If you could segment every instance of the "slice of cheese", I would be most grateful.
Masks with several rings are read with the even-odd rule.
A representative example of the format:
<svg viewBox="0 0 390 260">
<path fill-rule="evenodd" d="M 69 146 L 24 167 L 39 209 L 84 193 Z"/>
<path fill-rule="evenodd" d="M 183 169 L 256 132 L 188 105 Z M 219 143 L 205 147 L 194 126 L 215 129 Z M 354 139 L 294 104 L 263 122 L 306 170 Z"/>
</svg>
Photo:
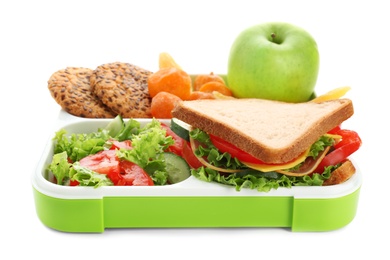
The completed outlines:
<svg viewBox="0 0 390 260">
<path fill-rule="evenodd" d="M 306 170 L 303 172 L 292 172 L 286 171 L 284 170 L 292 168 L 294 167 L 300 163 L 304 162 L 310 152 L 310 148 L 309 148 L 297 158 L 296 159 L 285 164 L 262 164 L 244 163 L 247 167 L 260 171 L 265 172 L 276 171 L 283 174 L 291 176 L 303 176 L 312 173 L 323 159 L 326 155 L 330 149 L 330 147 L 326 147 L 324 151 L 321 154 L 315 161 L 310 169 Z M 339 135 L 330 134 L 326 134 L 324 135 L 332 138 L 335 139 L 336 143 L 339 142 L 342 137 Z"/>
<path fill-rule="evenodd" d="M 329 145 L 328 147 L 325 148 L 315 160 L 305 160 L 305 167 L 300 167 L 299 171 L 291 171 L 278 170 L 277 172 L 281 173 L 288 176 L 304 176 L 313 173 L 313 172 L 318 166 L 324 158 L 330 149 Z M 304 168 L 304 170 L 301 169 Z"/>
<path fill-rule="evenodd" d="M 294 160 L 284 164 L 258 164 L 242 162 L 248 167 L 259 171 L 266 172 L 281 170 L 287 169 L 291 168 L 304 161 L 306 161 L 305 160 L 310 152 L 310 148 L 307 149 L 307 150 Z"/>
</svg>

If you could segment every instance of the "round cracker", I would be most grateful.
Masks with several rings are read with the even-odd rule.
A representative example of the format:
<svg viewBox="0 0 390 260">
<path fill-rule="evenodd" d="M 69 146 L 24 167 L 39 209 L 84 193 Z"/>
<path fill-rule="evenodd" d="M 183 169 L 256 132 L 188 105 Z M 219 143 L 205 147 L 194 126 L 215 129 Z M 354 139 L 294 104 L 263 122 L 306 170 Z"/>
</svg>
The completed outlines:
<svg viewBox="0 0 390 260">
<path fill-rule="evenodd" d="M 91 90 L 90 81 L 90 77 L 93 71 L 92 69 L 75 67 L 68 67 L 52 74 L 52 75 L 48 81 L 48 88 L 52 96 L 55 100 L 64 110 L 73 115 L 86 118 L 112 118 L 116 116 L 116 114 L 101 102 Z"/>
<path fill-rule="evenodd" d="M 93 91 L 100 100 L 113 111 L 125 118 L 151 118 L 151 98 L 149 94 L 147 82 L 149 76 L 152 72 L 132 64 L 119 62 L 104 64 L 96 68 L 91 76 L 91 84 Z"/>
</svg>

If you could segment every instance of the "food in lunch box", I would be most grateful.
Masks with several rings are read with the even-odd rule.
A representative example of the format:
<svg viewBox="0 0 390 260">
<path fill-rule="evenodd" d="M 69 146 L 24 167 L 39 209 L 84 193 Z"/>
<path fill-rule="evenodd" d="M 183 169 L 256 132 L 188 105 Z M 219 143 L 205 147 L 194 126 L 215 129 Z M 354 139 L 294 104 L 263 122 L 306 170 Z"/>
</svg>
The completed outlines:
<svg viewBox="0 0 390 260">
<path fill-rule="evenodd" d="M 59 70 L 52 74 L 48 82 L 48 88 L 52 96 L 55 100 L 64 110 L 73 115 L 81 117 L 92 118 L 113 118 L 117 115 L 112 110 L 102 103 L 100 99 L 91 91 L 90 81 L 90 77 L 93 71 L 92 69 L 77 67 L 67 67 L 67 68 Z"/>
<path fill-rule="evenodd" d="M 172 112 L 173 117 L 172 124 L 176 133 L 190 141 L 191 147 L 201 164 L 192 174 L 203 180 L 214 181 L 236 186 L 237 189 L 247 187 L 264 191 L 282 186 L 288 187 L 303 185 L 313 185 L 317 186 L 341 183 L 347 180 L 355 173 L 355 169 L 348 157 L 360 148 L 361 140 L 357 133 L 340 127 L 343 122 L 352 116 L 354 112 L 352 101 L 348 99 L 337 99 L 320 102 L 289 103 L 259 99 L 235 99 L 213 100 L 180 101 Z M 185 127 L 179 127 L 184 123 Z"/>
<path fill-rule="evenodd" d="M 53 139 L 54 147 L 52 160 L 48 166 L 46 176 L 48 180 L 59 185 L 70 186 L 148 186 L 174 184 L 184 180 L 190 176 L 190 168 L 182 156 L 182 148 L 183 140 L 170 130 L 169 126 L 155 119 L 151 120 L 142 126 L 139 120 L 131 119 L 124 121 L 122 117 L 118 115 L 104 127 L 90 133 L 78 133 L 68 134 L 64 128 L 57 131 Z"/>
<path fill-rule="evenodd" d="M 283 22 L 268 22 L 250 26 L 238 34 L 231 46 L 228 58 L 227 80 L 230 88 L 236 98 L 258 98 L 298 103 L 310 100 L 311 96 L 315 89 L 320 66 L 320 54 L 316 41 L 310 33 L 304 29 L 292 24 Z"/>
<path fill-rule="evenodd" d="M 91 78 L 91 87 L 96 96 L 107 106 L 118 115 L 127 118 L 151 118 L 150 105 L 151 107 L 151 98 L 148 91 L 147 81 L 152 72 L 135 65 L 129 63 L 117 62 L 99 65 L 93 72 Z"/>
<path fill-rule="evenodd" d="M 128 118 L 152 118 L 151 111 L 151 98 L 148 91 L 147 83 L 147 79 L 151 72 L 132 64 L 120 62 L 102 64 L 95 69 L 71 67 L 54 72 L 48 81 L 48 88 L 52 96 L 59 105 L 67 112 L 75 116 L 87 118 L 113 118 L 118 115 Z"/>
</svg>

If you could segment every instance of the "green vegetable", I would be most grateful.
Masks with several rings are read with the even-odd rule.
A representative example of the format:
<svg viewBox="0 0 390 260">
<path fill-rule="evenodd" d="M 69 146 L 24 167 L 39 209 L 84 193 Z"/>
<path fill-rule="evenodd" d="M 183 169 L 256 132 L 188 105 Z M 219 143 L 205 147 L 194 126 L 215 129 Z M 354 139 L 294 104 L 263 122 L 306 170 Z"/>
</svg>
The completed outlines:
<svg viewBox="0 0 390 260">
<path fill-rule="evenodd" d="M 174 144 L 174 139 L 170 136 L 166 136 L 166 131 L 161 126 L 159 121 L 155 119 L 141 128 L 140 122 L 131 118 L 126 122 L 123 121 L 122 117 L 118 116 L 104 128 L 88 134 L 75 134 L 67 135 L 66 130 L 62 129 L 58 131 L 53 139 L 54 145 L 54 153 L 52 161 L 47 170 L 53 173 L 59 185 L 66 185 L 71 180 L 77 180 L 81 186 L 92 186 L 97 187 L 105 185 L 113 185 L 111 181 L 103 174 L 99 174 L 79 165 L 78 161 L 87 156 L 95 154 L 102 150 L 109 149 L 112 144 L 112 140 L 124 141 L 125 140 L 131 140 L 132 150 L 121 149 L 116 152 L 120 159 L 128 160 L 142 167 L 151 177 L 156 185 L 163 185 L 167 183 L 168 177 L 167 165 L 165 161 L 164 152 L 169 146 Z"/>
<path fill-rule="evenodd" d="M 209 163 L 217 167 L 232 169 L 237 169 L 248 168 L 242 164 L 238 159 L 232 158 L 229 153 L 221 153 L 212 143 L 209 136 L 206 132 L 202 131 L 199 129 L 194 129 L 189 133 L 192 138 L 197 141 L 203 144 L 203 145 L 198 146 L 194 152 L 197 157 L 205 157 Z"/>
<path fill-rule="evenodd" d="M 109 135 L 113 137 L 117 136 L 123 129 L 125 125 L 125 124 L 121 115 L 117 115 L 106 127 L 105 129 L 107 130 Z"/>
<path fill-rule="evenodd" d="M 132 136 L 132 145 L 133 149 L 129 150 L 120 150 L 118 154 L 119 158 L 125 159 L 134 163 L 144 168 L 153 160 L 163 160 L 163 153 L 170 145 L 174 144 L 174 140 L 169 135 L 167 138 L 165 130 L 161 128 L 160 123 L 155 119 L 154 119 L 140 130 L 137 134 Z"/>
<path fill-rule="evenodd" d="M 175 118 L 172 118 L 171 121 L 170 127 L 172 131 L 178 135 L 180 137 L 187 141 L 189 141 L 189 130 L 190 126 L 184 122 Z"/>
<path fill-rule="evenodd" d="M 107 130 L 98 130 L 98 132 L 94 132 L 89 134 L 71 134 L 68 138 L 66 130 L 62 129 L 56 133 L 53 139 L 55 145 L 54 150 L 54 154 L 60 153 L 65 151 L 69 157 L 70 161 L 78 161 L 87 156 L 91 154 L 95 154 L 100 151 L 104 149 L 106 142 L 110 137 Z"/>
<path fill-rule="evenodd" d="M 300 177 L 288 176 L 275 172 L 263 172 L 251 169 L 242 164 L 239 160 L 230 157 L 230 154 L 222 153 L 211 143 L 209 136 L 204 132 L 198 129 L 194 129 L 190 133 L 191 138 L 201 143 L 194 152 L 198 156 L 207 157 L 208 162 L 214 166 L 232 169 L 242 169 L 242 171 L 236 173 L 224 174 L 212 169 L 204 167 L 201 167 L 197 169 L 191 169 L 191 174 L 197 178 L 209 182 L 216 182 L 228 185 L 234 186 L 237 191 L 239 191 L 243 188 L 255 189 L 262 192 L 268 192 L 272 189 L 277 189 L 280 187 L 285 187 L 289 188 L 293 186 L 321 186 L 325 180 L 329 178 L 331 172 L 335 168 L 329 167 L 321 174 L 317 173 Z M 333 139 L 323 135 L 311 148 L 311 151 L 309 155 L 314 157 L 318 155 L 319 151 L 323 151 L 325 146 L 333 145 L 334 141 Z"/>
<path fill-rule="evenodd" d="M 130 140 L 132 140 L 132 136 L 137 134 L 140 130 L 140 123 L 137 121 L 133 119 L 129 119 L 120 132 L 115 136 L 112 136 L 119 141 Z"/>
<path fill-rule="evenodd" d="M 100 174 L 81 166 L 78 161 L 72 164 L 68 162 L 68 157 L 65 151 L 54 155 L 51 164 L 47 167 L 53 174 L 57 180 L 57 184 L 64 185 L 71 180 L 74 181 L 78 181 L 80 186 L 92 186 L 97 187 L 104 186 L 113 185 L 112 181 L 103 174 Z"/>
<path fill-rule="evenodd" d="M 190 177 L 191 173 L 190 168 L 187 162 L 181 157 L 173 153 L 168 152 L 164 152 L 164 159 L 166 164 L 166 168 L 168 173 L 168 180 L 170 184 L 173 184 L 178 183 Z"/>
<path fill-rule="evenodd" d="M 154 119 L 138 131 L 136 135 L 131 136 L 133 150 L 118 150 L 118 157 L 121 159 L 125 159 L 134 163 L 146 170 L 151 176 L 156 185 L 162 185 L 166 184 L 168 175 L 164 158 L 164 152 L 169 146 L 174 144 L 174 139 L 170 136 L 166 136 L 166 131 L 162 129 L 159 120 Z"/>
<path fill-rule="evenodd" d="M 66 151 L 59 153 L 54 155 L 51 163 L 48 167 L 48 169 L 52 172 L 55 177 L 57 181 L 57 184 L 62 185 L 65 178 L 69 177 L 69 170 L 71 165 L 68 161 L 68 156 Z"/>
<path fill-rule="evenodd" d="M 113 184 L 111 180 L 104 174 L 100 174 L 93 171 L 87 168 L 80 166 L 79 162 L 75 162 L 70 170 L 69 175 L 71 179 L 71 180 L 75 180 L 78 181 L 80 186 L 94 186 L 95 188 L 103 186 L 112 186 Z"/>
<path fill-rule="evenodd" d="M 309 155 L 307 156 L 311 156 L 315 159 L 318 155 L 321 152 L 328 146 L 333 146 L 335 142 L 336 141 L 332 138 L 328 136 L 321 136 L 319 140 L 318 140 L 311 146 Z"/>
</svg>

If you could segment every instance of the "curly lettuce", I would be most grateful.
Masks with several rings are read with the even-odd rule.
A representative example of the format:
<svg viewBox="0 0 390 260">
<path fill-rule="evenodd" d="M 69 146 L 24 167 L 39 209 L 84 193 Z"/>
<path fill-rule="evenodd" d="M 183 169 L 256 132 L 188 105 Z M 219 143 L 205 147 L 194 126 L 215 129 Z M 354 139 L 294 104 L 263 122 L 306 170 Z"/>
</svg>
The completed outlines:
<svg viewBox="0 0 390 260">
<path fill-rule="evenodd" d="M 227 185 L 234 186 L 237 191 L 239 191 L 244 188 L 253 189 L 263 192 L 268 192 L 273 189 L 277 189 L 280 187 L 285 187 L 290 188 L 293 186 L 322 186 L 323 182 L 330 177 L 332 171 L 339 166 L 328 166 L 322 174 L 316 173 L 309 175 L 297 177 L 298 176 L 289 176 L 276 172 L 263 172 L 248 168 L 235 158 L 231 158 L 230 154 L 220 152 L 212 143 L 207 133 L 199 129 L 195 129 L 190 132 L 190 137 L 200 143 L 196 150 L 194 151 L 196 155 L 206 158 L 209 163 L 217 167 L 221 167 L 231 169 L 241 169 L 242 171 L 234 173 L 222 173 L 216 170 L 205 167 L 201 167 L 197 169 L 192 169 L 190 174 L 201 180 L 208 182 L 215 182 Z M 309 156 L 316 157 L 326 146 L 330 146 L 334 144 L 334 139 L 324 136 L 312 145 Z"/>
<path fill-rule="evenodd" d="M 132 162 L 138 165 L 146 171 L 151 177 L 156 185 L 163 185 L 167 183 L 168 175 L 163 154 L 168 147 L 174 144 L 174 140 L 171 136 L 167 136 L 165 131 L 158 120 L 152 118 L 151 122 L 142 127 L 139 121 L 130 118 L 126 123 L 119 115 L 105 127 L 89 134 L 83 133 L 81 134 L 75 133 L 68 135 L 64 128 L 55 133 L 53 140 L 54 146 L 54 154 L 51 162 L 47 169 L 53 174 L 58 184 L 62 185 L 66 185 L 71 181 L 78 181 L 80 186 L 92 186 L 97 187 L 109 185 L 113 185 L 111 181 L 104 174 L 100 174 L 81 166 L 78 162 L 85 157 L 110 148 L 112 144 L 112 140 L 124 141 L 125 140 L 131 140 L 132 150 L 121 149 L 117 151 L 117 155 L 120 159 L 124 159 Z"/>
</svg>

